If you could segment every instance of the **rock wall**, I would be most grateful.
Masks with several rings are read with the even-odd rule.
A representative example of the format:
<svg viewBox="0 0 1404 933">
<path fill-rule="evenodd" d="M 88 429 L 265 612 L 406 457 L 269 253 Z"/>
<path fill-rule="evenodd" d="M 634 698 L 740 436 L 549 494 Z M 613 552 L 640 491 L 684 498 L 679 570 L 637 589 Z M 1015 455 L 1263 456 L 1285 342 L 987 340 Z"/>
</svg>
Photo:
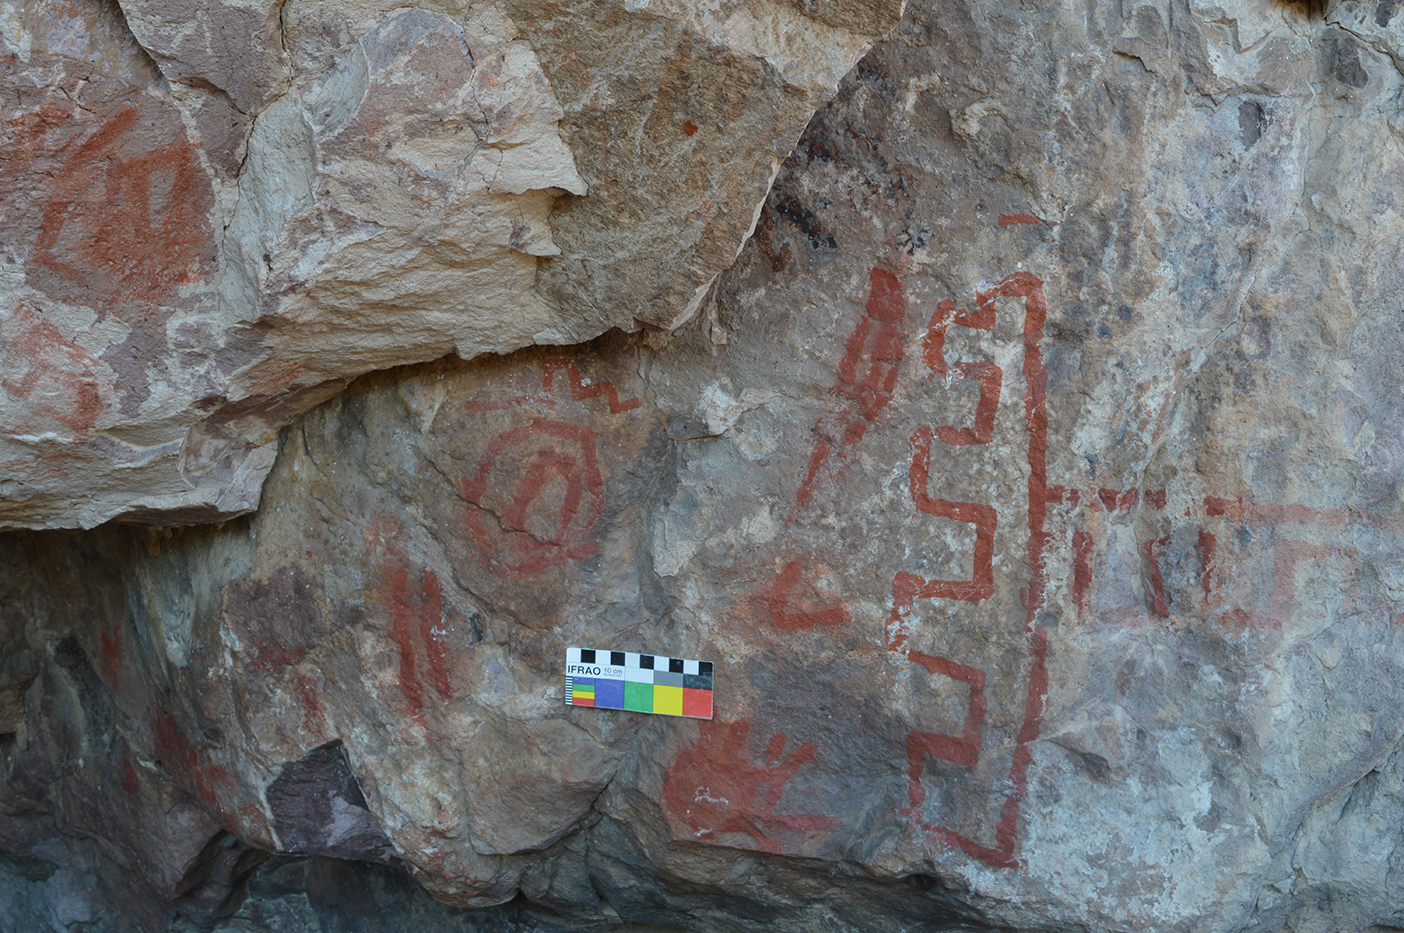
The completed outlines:
<svg viewBox="0 0 1404 933">
<path fill-rule="evenodd" d="M 936 4 L 922 1 L 848 75 L 779 171 L 745 249 L 686 312 L 736 247 L 701 211 L 681 225 L 595 197 L 691 196 L 739 170 L 699 159 L 608 188 L 572 154 L 590 193 L 540 202 L 561 257 L 534 260 L 533 296 L 638 310 L 560 334 L 561 343 L 628 323 L 584 344 L 423 363 L 321 388 L 263 417 L 267 430 L 318 398 L 265 448 L 271 468 L 256 512 L 218 524 L 10 534 L 0 555 L 0 800 L 7 911 L 61 928 L 98 919 L 106 897 L 144 925 L 225 923 L 225 929 L 353 929 L 338 899 L 456 923 L 580 930 L 630 923 L 699 930 L 1386 930 L 1398 926 L 1404 601 L 1399 293 L 1401 31 L 1393 0 L 1310 9 L 1261 3 Z M 586 76 L 605 73 L 643 99 L 686 82 L 641 86 L 607 48 L 570 55 L 571 35 L 650 25 L 707 47 L 685 72 L 729 47 L 791 52 L 775 69 L 821 70 L 797 39 L 859 33 L 853 9 L 784 8 L 780 44 L 743 25 L 759 6 L 714 13 L 506 7 L 495 24 L 410 11 L 380 17 L 315 87 L 443 74 L 417 56 L 522 31 L 571 126 L 600 167 L 622 157 L 620 125 L 648 128 L 652 112 L 610 114 Z M 398 330 L 318 306 L 425 274 L 350 248 L 360 229 L 323 206 L 278 234 L 257 284 L 290 329 L 372 347 Z M 716 719 L 701 723 L 562 705 L 564 648 L 586 644 L 715 661 Z M 345 183 L 337 158 L 375 174 L 411 163 L 314 136 L 317 204 L 401 189 Z M 328 126 L 400 119 L 288 89 Z M 250 144 L 234 213 L 274 208 Z M 658 231 L 649 255 L 604 247 L 606 220 Z M 714 101 L 773 110 L 738 69 Z M 142 40 L 170 83 L 187 52 Z M 444 307 L 428 285 L 404 302 L 426 316 Z M 469 328 L 481 342 L 513 331 L 485 315 Z M 449 907 L 425 908 L 401 871 Z M 388 142 L 430 138 L 437 116 Z M 159 14 L 128 12 L 137 39 Z"/>
<path fill-rule="evenodd" d="M 737 257 L 775 173 L 809 118 L 859 56 L 898 21 L 901 0 L 844 0 L 812 10 L 767 0 L 712 9 L 686 3 L 426 3 L 284 0 L 274 3 L 70 0 L 3 6 L 4 162 L 0 167 L 0 298 L 4 377 L 0 385 L 0 527 L 90 527 L 117 516 L 159 524 L 230 517 L 255 508 L 281 426 L 366 372 L 456 353 L 465 358 L 537 344 L 572 344 L 615 328 L 675 325 L 693 314 L 718 273 Z"/>
</svg>

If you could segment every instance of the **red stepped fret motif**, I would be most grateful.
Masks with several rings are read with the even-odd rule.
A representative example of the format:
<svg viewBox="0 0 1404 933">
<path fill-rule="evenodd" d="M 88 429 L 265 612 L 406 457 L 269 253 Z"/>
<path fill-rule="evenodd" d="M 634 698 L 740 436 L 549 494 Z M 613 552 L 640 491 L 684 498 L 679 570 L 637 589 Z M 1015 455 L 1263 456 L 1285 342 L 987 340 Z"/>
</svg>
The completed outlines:
<svg viewBox="0 0 1404 933">
<path fill-rule="evenodd" d="M 907 739 L 909 806 L 899 812 L 931 838 L 956 848 L 994 868 L 1014 868 L 1019 864 L 1014 855 L 1021 803 L 1027 787 L 1027 772 L 1048 694 L 1047 636 L 1039 620 L 1046 587 L 1045 555 L 1051 536 L 1046 527 L 1049 492 L 1047 480 L 1048 418 L 1046 403 L 1047 375 L 1040 349 L 1047 309 L 1041 280 L 1027 273 L 1015 273 L 987 291 L 977 292 L 975 313 L 960 312 L 951 301 L 940 302 L 923 341 L 924 360 L 934 375 L 976 382 L 981 388 L 974 421 L 969 427 L 922 426 L 912 435 L 911 492 L 914 506 L 923 514 L 974 524 L 976 532 L 970 580 L 929 580 L 905 571 L 894 575 L 893 604 L 887 627 L 887 647 L 930 672 L 968 685 L 968 711 L 960 737 L 914 730 Z M 996 301 L 1001 298 L 1021 299 L 1024 306 L 1024 417 L 1028 443 L 1028 528 L 1027 549 L 1030 580 L 1023 593 L 1026 612 L 1024 631 L 1030 657 L 1023 721 L 1016 739 L 1005 797 L 990 846 L 930 820 L 922 813 L 927 794 L 922 782 L 928 756 L 975 769 L 982 751 L 981 727 L 987 712 L 984 670 L 912 649 L 907 618 L 916 599 L 945 599 L 974 603 L 994 595 L 993 558 L 998 515 L 994 505 L 938 499 L 929 493 L 931 448 L 935 440 L 959 448 L 992 443 L 1003 374 L 993 362 L 949 363 L 944 356 L 945 339 L 951 325 L 991 331 L 996 321 Z"/>
</svg>

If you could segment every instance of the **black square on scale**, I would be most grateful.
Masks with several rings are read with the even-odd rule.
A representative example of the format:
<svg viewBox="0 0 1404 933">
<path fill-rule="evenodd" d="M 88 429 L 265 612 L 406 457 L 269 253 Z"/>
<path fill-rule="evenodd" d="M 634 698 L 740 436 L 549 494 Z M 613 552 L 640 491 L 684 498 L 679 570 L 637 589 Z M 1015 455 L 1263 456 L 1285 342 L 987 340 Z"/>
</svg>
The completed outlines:
<svg viewBox="0 0 1404 933">
<path fill-rule="evenodd" d="M 655 663 L 654 665 L 655 660 L 654 656 L 648 655 L 640 655 L 640 669 L 654 669 Z"/>
<path fill-rule="evenodd" d="M 622 667 L 625 663 L 625 653 L 618 651 L 612 651 L 610 657 L 610 664 L 613 666 Z"/>
<path fill-rule="evenodd" d="M 699 662 L 699 674 L 704 675 L 713 674 L 713 662 Z"/>
<path fill-rule="evenodd" d="M 669 673 L 683 673 L 684 669 L 684 663 L 682 659 L 673 658 L 669 660 Z"/>
<path fill-rule="evenodd" d="M 580 655 L 581 663 L 588 664 L 593 664 L 596 660 L 596 651 L 592 649 L 582 649 Z"/>
</svg>

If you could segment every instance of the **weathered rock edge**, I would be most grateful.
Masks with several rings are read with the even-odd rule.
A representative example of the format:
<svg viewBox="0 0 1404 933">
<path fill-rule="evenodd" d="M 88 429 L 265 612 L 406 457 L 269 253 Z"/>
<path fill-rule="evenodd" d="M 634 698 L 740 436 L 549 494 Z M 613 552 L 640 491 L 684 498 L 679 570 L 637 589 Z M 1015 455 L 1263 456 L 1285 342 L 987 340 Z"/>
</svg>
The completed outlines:
<svg viewBox="0 0 1404 933">
<path fill-rule="evenodd" d="M 759 0 L 726 9 L 678 0 L 641 5 L 601 1 L 390 4 L 365 0 L 188 3 L 181 0 L 68 0 L 9 13 L 0 29 L 0 82 L 7 90 L 0 128 L 12 152 L 0 169 L 0 527 L 90 527 L 114 518 L 155 525 L 212 521 L 255 508 L 278 429 L 362 373 L 455 353 L 464 359 L 539 344 L 576 344 L 613 328 L 674 327 L 694 313 L 718 273 L 735 261 L 777 171 L 810 117 L 856 60 L 900 19 L 903 0 L 831 0 L 811 5 Z"/>
</svg>

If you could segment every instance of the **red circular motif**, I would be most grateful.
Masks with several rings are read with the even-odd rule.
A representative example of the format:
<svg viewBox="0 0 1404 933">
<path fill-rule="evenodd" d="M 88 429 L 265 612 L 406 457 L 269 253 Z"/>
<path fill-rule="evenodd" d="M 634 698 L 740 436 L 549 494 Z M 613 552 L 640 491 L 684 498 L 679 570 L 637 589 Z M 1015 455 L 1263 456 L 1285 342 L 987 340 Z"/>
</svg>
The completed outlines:
<svg viewBox="0 0 1404 933">
<path fill-rule="evenodd" d="M 602 510 L 603 480 L 597 464 L 597 434 L 587 427 L 538 418 L 527 424 L 501 432 L 486 449 L 472 478 L 463 481 L 462 494 L 472 507 L 467 516 L 468 534 L 496 569 L 520 577 L 531 576 L 549 568 L 595 555 L 600 547 L 591 535 Z"/>
</svg>

